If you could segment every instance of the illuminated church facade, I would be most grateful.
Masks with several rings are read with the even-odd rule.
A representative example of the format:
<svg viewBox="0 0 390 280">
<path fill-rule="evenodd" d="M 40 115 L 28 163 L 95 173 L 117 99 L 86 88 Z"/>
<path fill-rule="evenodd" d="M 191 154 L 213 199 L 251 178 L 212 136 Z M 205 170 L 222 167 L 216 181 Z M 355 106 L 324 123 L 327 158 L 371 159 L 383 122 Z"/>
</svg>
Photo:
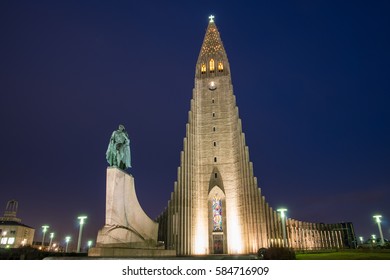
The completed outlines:
<svg viewBox="0 0 390 280">
<path fill-rule="evenodd" d="M 164 242 L 167 249 L 175 249 L 177 255 L 234 254 L 245 254 L 257 252 L 260 247 L 286 246 L 296 249 L 309 249 L 340 248 L 345 246 L 345 228 L 350 227 L 349 233 L 353 232 L 352 223 L 328 224 L 304 222 L 288 218 L 283 221 L 282 213 L 275 210 L 266 202 L 253 171 L 253 165 L 249 157 L 249 151 L 246 145 L 232 84 L 229 62 L 215 22 L 211 16 L 196 65 L 195 76 L 195 84 L 189 110 L 183 149 L 180 155 L 180 165 L 177 172 L 177 180 L 167 206 L 157 220 L 159 224 L 158 240 Z"/>
</svg>

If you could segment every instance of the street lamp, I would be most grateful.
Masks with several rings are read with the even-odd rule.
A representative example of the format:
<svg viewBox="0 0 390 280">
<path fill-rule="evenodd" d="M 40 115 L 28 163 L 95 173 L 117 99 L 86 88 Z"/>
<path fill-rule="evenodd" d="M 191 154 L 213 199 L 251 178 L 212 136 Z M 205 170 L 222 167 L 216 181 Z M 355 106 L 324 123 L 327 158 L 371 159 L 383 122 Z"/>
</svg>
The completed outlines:
<svg viewBox="0 0 390 280">
<path fill-rule="evenodd" d="M 364 239 L 361 235 L 359 238 L 359 239 L 361 243 L 362 245 L 364 240 Z"/>
<path fill-rule="evenodd" d="M 288 246 L 287 242 L 286 233 L 286 226 L 285 222 L 286 218 L 285 213 L 287 210 L 288 209 L 280 208 L 282 209 L 277 209 L 277 212 L 280 212 L 280 214 L 282 222 L 283 241 L 283 247 L 287 247 Z"/>
<path fill-rule="evenodd" d="M 51 250 L 52 242 L 54 237 L 54 233 L 52 233 L 54 232 L 50 233 L 50 237 L 49 250 Z"/>
<path fill-rule="evenodd" d="M 70 236 L 66 236 L 65 238 L 66 246 L 65 252 L 68 252 L 68 246 L 71 239 L 71 237 Z"/>
<path fill-rule="evenodd" d="M 89 250 L 92 245 L 93 241 L 91 240 L 90 239 L 87 243 L 88 248 Z"/>
<path fill-rule="evenodd" d="M 82 234 L 82 230 L 85 218 L 86 220 L 87 218 L 87 216 L 79 216 L 78 218 L 80 221 L 80 226 L 78 239 L 77 252 L 78 254 L 80 251 L 81 240 Z"/>
<path fill-rule="evenodd" d="M 44 249 L 44 241 L 46 232 L 49 227 L 48 225 L 43 225 L 42 228 L 43 233 L 42 244 L 42 249 Z"/>
<path fill-rule="evenodd" d="M 380 235 L 381 240 L 381 244 L 383 247 L 384 243 L 384 240 L 382 231 L 381 226 L 381 220 L 379 220 L 383 217 L 380 215 L 374 215 L 373 218 L 376 219 L 376 223 L 377 222 Z"/>
</svg>

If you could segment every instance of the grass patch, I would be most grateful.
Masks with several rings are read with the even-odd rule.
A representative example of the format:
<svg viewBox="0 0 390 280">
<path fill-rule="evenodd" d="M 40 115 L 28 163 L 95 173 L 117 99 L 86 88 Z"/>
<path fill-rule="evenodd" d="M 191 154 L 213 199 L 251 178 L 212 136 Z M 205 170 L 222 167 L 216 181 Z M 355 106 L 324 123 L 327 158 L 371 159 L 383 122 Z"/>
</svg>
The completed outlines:
<svg viewBox="0 0 390 280">
<path fill-rule="evenodd" d="M 299 260 L 390 260 L 390 250 L 384 249 L 382 250 L 347 250 L 331 252 L 314 252 L 296 253 L 296 259 Z"/>
</svg>

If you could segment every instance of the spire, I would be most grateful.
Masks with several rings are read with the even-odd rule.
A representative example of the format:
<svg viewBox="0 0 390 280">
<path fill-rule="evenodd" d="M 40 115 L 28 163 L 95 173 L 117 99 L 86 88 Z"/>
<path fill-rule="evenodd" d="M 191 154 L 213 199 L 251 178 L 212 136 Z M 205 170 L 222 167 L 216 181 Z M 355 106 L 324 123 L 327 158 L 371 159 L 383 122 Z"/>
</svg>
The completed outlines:
<svg viewBox="0 0 390 280">
<path fill-rule="evenodd" d="M 223 76 L 229 74 L 230 71 L 227 57 L 220 35 L 216 25 L 214 21 L 215 16 L 211 15 L 209 17 L 209 22 L 203 42 L 198 59 L 197 63 L 196 76 L 198 77 Z"/>
</svg>

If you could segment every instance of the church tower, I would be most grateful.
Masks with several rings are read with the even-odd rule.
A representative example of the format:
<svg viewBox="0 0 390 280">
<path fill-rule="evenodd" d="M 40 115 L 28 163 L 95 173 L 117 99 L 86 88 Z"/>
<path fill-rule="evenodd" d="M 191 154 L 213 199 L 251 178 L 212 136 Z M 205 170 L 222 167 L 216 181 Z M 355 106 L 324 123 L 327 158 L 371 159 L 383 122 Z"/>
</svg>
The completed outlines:
<svg viewBox="0 0 390 280">
<path fill-rule="evenodd" d="M 229 62 L 218 30 L 212 15 L 210 19 L 206 32 L 195 69 L 195 82 L 184 142 L 184 149 L 181 153 L 181 164 L 178 170 L 178 178 L 166 211 L 159 217 L 161 238 L 166 242 L 168 248 L 175 248 L 179 255 L 224 253 L 235 254 L 256 250 L 261 246 L 262 234 L 261 226 L 263 219 L 256 207 L 261 205 L 261 197 L 249 158 L 248 149 L 245 144 L 245 138 L 242 130 L 232 84 Z M 254 248 L 248 248 L 249 243 L 253 243 Z"/>
<path fill-rule="evenodd" d="M 159 226 L 159 240 L 164 242 L 167 249 L 174 249 L 178 255 L 233 254 L 255 253 L 260 247 L 285 246 L 302 249 L 338 248 L 342 246 L 339 225 L 331 225 L 307 223 L 285 218 L 266 203 L 253 172 L 253 166 L 249 158 L 249 151 L 246 145 L 232 84 L 230 65 L 219 32 L 211 15 L 195 69 L 195 81 L 183 146 L 183 150 L 180 155 L 180 166 L 177 172 L 177 179 L 167 207 L 157 219 Z"/>
</svg>

